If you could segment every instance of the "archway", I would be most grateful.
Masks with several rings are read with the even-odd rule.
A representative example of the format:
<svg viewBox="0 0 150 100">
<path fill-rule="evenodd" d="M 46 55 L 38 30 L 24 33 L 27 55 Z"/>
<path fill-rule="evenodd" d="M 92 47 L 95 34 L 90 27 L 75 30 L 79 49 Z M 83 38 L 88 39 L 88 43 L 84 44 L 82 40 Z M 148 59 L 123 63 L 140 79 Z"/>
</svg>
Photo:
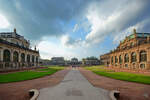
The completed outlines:
<svg viewBox="0 0 150 100">
<path fill-rule="evenodd" d="M 146 51 L 141 51 L 140 54 L 140 62 L 146 62 L 147 60 L 147 55 Z"/>
<path fill-rule="evenodd" d="M 10 55 L 11 55 L 9 50 L 5 49 L 7 50 L 4 50 L 3 57 L 3 61 L 6 62 L 10 62 Z"/>
</svg>

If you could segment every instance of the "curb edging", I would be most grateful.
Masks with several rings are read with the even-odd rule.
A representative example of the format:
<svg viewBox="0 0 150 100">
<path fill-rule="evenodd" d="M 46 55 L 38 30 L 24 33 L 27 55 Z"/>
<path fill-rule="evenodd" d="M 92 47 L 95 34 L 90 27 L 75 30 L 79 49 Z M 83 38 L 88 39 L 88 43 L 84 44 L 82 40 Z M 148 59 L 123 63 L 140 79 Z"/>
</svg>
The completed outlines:
<svg viewBox="0 0 150 100">
<path fill-rule="evenodd" d="M 39 95 L 40 92 L 36 89 L 32 89 L 30 90 L 29 91 L 29 96 L 31 97 L 30 100 L 36 100 Z"/>
<path fill-rule="evenodd" d="M 110 91 L 109 95 L 111 99 L 112 100 L 118 100 L 118 99 L 120 96 L 120 91 L 115 90 L 111 90 L 113 91 Z"/>
</svg>

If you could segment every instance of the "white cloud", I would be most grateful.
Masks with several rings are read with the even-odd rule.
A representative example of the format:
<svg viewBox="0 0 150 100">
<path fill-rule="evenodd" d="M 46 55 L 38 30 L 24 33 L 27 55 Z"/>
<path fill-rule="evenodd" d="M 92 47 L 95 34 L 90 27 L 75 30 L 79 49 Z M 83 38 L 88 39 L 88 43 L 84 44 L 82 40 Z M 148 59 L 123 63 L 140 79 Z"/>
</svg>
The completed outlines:
<svg viewBox="0 0 150 100">
<path fill-rule="evenodd" d="M 149 23 L 150 23 L 150 19 L 146 19 L 140 22 L 135 25 L 129 27 L 124 30 L 123 30 L 115 36 L 113 41 L 114 43 L 118 43 L 125 38 L 125 37 L 131 35 L 129 34 L 133 34 L 133 29 L 137 29 L 135 30 L 140 33 L 140 32 L 144 32 L 142 31 L 145 26 Z"/>
<path fill-rule="evenodd" d="M 0 29 L 4 29 L 9 27 L 10 25 L 10 24 L 6 18 L 6 17 L 0 14 Z"/>
<path fill-rule="evenodd" d="M 134 23 L 135 18 L 142 12 L 145 6 L 146 2 L 142 2 L 138 0 L 137 2 L 133 1 L 128 1 L 131 3 L 126 2 L 126 3 L 117 1 L 119 5 L 114 5 L 117 6 L 113 8 L 115 10 L 112 10 L 112 8 L 111 7 L 107 8 L 110 4 L 110 3 L 112 1 L 108 0 L 109 2 L 103 2 L 105 3 L 100 2 L 92 5 L 90 5 L 89 10 L 86 16 L 88 20 L 91 24 L 91 30 L 86 36 L 86 43 L 90 45 L 90 44 L 94 44 L 99 43 L 103 40 L 104 40 L 105 36 L 111 35 L 113 34 L 117 35 L 119 33 L 123 30 L 127 29 L 132 25 L 128 25 L 129 23 L 133 23 L 134 24 L 133 27 L 137 22 L 135 21 Z M 106 6 L 101 6 L 101 5 L 105 4 L 104 5 Z M 99 6 L 95 6 L 98 5 L 100 5 Z M 106 11 L 101 11 L 104 10 Z M 113 5 L 112 3 L 111 5 Z M 109 15 L 108 13 L 109 11 Z"/>
<path fill-rule="evenodd" d="M 60 44 L 56 44 L 56 43 L 45 40 L 43 40 L 38 44 L 37 48 L 38 48 L 40 52 L 41 58 L 46 59 L 50 59 L 52 57 L 59 57 L 57 56 L 61 57 L 59 56 L 65 57 L 65 59 L 69 59 L 73 57 L 75 57 L 79 54 L 76 54 L 71 51 L 67 48 L 65 48 Z"/>
<path fill-rule="evenodd" d="M 63 35 L 61 38 L 61 42 L 64 47 L 75 48 L 79 47 L 77 46 L 82 46 L 82 42 L 83 42 L 80 38 L 78 39 L 74 39 L 72 38 L 68 35 Z"/>
<path fill-rule="evenodd" d="M 117 43 L 121 40 L 127 35 L 131 34 L 133 28 L 137 28 L 135 29 L 140 30 L 145 26 L 146 22 L 150 22 L 145 20 L 141 18 L 140 20 L 136 17 L 139 16 L 141 17 L 141 13 L 142 13 L 146 3 L 138 0 L 135 3 L 135 0 L 131 1 L 125 0 L 124 2 L 117 0 L 116 2 L 109 0 L 105 2 L 97 2 L 90 4 L 88 8 L 87 6 L 88 12 L 85 12 L 85 15 L 84 15 L 87 19 L 83 21 L 83 20 L 75 24 L 75 25 L 72 31 L 75 32 L 83 27 L 84 33 L 85 31 L 84 36 L 85 35 L 87 31 L 89 33 L 85 36 L 85 40 L 71 38 L 70 34 L 63 34 L 60 40 L 61 43 L 59 44 L 51 42 L 43 41 L 39 44 L 39 47 L 41 52 L 42 58 L 46 58 L 54 56 L 63 56 L 68 58 L 75 57 L 83 57 L 91 55 L 93 55 L 95 51 L 96 53 L 96 49 L 93 48 L 91 51 L 88 49 L 95 45 L 95 48 L 99 48 L 97 44 L 104 40 L 105 37 L 113 36 L 114 38 L 113 43 Z M 98 53 L 102 51 L 97 50 Z"/>
<path fill-rule="evenodd" d="M 74 29 L 73 27 L 73 32 L 76 32 L 78 29 L 78 24 L 75 24 Z"/>
</svg>

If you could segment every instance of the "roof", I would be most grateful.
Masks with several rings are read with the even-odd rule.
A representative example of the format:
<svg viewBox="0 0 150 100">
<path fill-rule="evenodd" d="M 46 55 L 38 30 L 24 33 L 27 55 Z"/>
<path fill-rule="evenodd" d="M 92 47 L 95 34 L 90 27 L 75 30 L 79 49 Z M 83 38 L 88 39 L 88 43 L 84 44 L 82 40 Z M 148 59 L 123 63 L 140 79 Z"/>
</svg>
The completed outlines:
<svg viewBox="0 0 150 100">
<path fill-rule="evenodd" d="M 17 44 L 12 43 L 2 39 L 0 39 L 0 43 L 4 44 L 15 47 L 26 50 L 36 53 L 40 53 L 39 52 L 25 47 L 21 46 Z"/>
<path fill-rule="evenodd" d="M 136 33 L 137 37 L 146 37 L 150 36 L 150 33 Z"/>
<path fill-rule="evenodd" d="M 25 42 L 30 44 L 29 41 L 24 38 L 24 37 L 14 32 L 1 32 L 0 35 L 0 37 L 5 38 L 14 38 L 21 40 L 23 39 Z M 15 33 L 15 37 L 12 35 Z"/>
<path fill-rule="evenodd" d="M 14 32 L 1 32 L 0 35 L 9 35 L 13 36 L 11 35 L 15 33 L 16 37 L 17 38 L 24 37 Z"/>
<path fill-rule="evenodd" d="M 150 33 L 137 33 L 133 34 L 132 34 L 128 36 L 123 40 L 120 42 L 123 43 L 126 39 L 130 40 L 134 38 L 135 38 L 135 34 L 136 34 L 136 37 L 141 38 L 150 36 Z"/>
</svg>

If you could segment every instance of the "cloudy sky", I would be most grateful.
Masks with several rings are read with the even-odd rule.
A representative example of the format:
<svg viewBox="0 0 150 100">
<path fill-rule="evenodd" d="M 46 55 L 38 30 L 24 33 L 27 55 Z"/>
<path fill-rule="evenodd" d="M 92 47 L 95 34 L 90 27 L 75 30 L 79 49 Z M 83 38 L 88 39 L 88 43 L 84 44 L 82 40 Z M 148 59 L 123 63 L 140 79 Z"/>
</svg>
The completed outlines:
<svg viewBox="0 0 150 100">
<path fill-rule="evenodd" d="M 94 56 L 99 57 L 99 55 L 106 53 L 113 49 L 118 45 L 120 40 L 121 40 L 127 35 L 132 34 L 133 28 L 136 28 L 138 32 L 150 32 L 150 5 L 149 7 L 150 1 L 148 0 L 0 0 L 0 32 L 6 32 L 13 31 L 14 26 L 17 30 L 17 33 L 24 36 L 31 41 L 33 47 L 35 44 L 40 51 L 41 58 L 48 59 L 54 56 L 64 56 L 66 60 L 74 57 L 76 57 L 80 59 L 84 57 L 90 56 Z"/>
</svg>

